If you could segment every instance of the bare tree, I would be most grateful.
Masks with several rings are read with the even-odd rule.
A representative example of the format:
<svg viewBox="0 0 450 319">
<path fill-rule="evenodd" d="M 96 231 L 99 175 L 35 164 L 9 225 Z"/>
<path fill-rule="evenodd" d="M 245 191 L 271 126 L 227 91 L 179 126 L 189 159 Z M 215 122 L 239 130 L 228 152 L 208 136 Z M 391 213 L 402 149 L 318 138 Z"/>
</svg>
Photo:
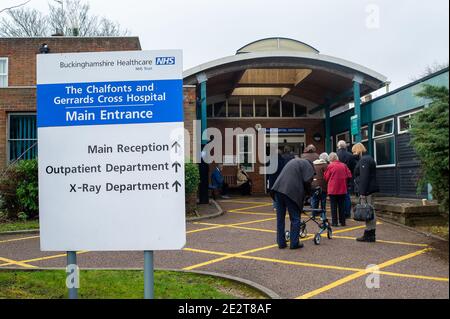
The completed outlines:
<svg viewBox="0 0 450 319">
<path fill-rule="evenodd" d="M 435 62 L 431 65 L 428 65 L 422 72 L 422 73 L 417 76 L 412 77 L 411 80 L 415 81 L 425 77 L 433 74 L 439 71 L 449 67 L 449 61 L 442 63 Z"/>
<path fill-rule="evenodd" d="M 25 36 L 48 36 L 54 33 L 69 36 L 119 36 L 129 34 L 128 30 L 123 30 L 118 23 L 103 17 L 96 16 L 91 14 L 89 4 L 80 0 L 61 0 L 63 1 L 61 6 L 53 3 L 49 3 L 49 13 L 45 15 L 34 9 L 9 9 L 7 12 L 9 17 L 0 19 L 0 36 L 18 37 Z"/>
<path fill-rule="evenodd" d="M 32 0 L 28 0 L 24 2 L 10 7 L 5 7 L 7 8 L 0 9 L 0 15 L 3 12 L 13 9 L 21 7 L 29 3 Z"/>
</svg>

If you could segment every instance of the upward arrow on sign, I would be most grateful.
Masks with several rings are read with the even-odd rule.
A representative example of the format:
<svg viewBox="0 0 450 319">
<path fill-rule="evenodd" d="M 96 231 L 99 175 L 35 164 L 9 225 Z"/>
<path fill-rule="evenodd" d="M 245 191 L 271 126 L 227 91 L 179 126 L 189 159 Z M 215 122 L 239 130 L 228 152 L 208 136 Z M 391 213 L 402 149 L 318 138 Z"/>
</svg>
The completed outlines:
<svg viewBox="0 0 450 319">
<path fill-rule="evenodd" d="M 180 186 L 181 188 L 181 184 L 177 181 L 175 181 L 172 186 L 173 187 L 174 187 L 176 192 L 178 192 L 179 188 Z"/>
<path fill-rule="evenodd" d="M 175 168 L 175 172 L 178 173 L 178 169 L 181 168 L 181 164 L 177 162 L 174 162 L 172 165 L 173 168 Z"/>
<path fill-rule="evenodd" d="M 175 153 L 179 153 L 178 152 L 181 147 L 181 145 L 176 141 L 172 144 L 172 148 L 175 148 Z"/>
</svg>

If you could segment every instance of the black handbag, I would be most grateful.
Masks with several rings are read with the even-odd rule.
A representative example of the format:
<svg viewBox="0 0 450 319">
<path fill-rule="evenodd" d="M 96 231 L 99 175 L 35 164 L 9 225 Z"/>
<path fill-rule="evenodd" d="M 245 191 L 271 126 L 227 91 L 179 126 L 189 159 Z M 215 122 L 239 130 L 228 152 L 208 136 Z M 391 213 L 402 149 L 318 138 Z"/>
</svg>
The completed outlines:
<svg viewBox="0 0 450 319">
<path fill-rule="evenodd" d="M 367 197 L 364 204 L 362 201 L 360 196 L 360 200 L 359 202 L 356 206 L 354 210 L 354 214 L 353 219 L 356 221 L 365 222 L 373 220 L 375 217 L 375 211 L 374 207 L 367 202 Z"/>
</svg>

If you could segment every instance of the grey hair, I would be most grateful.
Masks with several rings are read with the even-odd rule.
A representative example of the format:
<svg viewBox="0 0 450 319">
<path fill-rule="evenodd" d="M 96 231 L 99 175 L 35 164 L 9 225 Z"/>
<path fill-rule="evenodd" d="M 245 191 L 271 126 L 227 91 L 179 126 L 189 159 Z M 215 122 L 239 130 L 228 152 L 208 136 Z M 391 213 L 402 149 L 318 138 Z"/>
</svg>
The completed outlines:
<svg viewBox="0 0 450 319">
<path fill-rule="evenodd" d="M 329 154 L 329 161 L 332 162 L 337 161 L 338 159 L 338 155 L 334 152 L 333 152 Z"/>
<path fill-rule="evenodd" d="M 329 162 L 329 155 L 325 152 L 323 153 L 321 153 L 319 157 L 319 159 L 323 160 L 327 162 Z"/>
<path fill-rule="evenodd" d="M 347 147 L 347 142 L 343 140 L 340 140 L 337 144 L 337 148 L 340 149 L 346 149 Z"/>
</svg>

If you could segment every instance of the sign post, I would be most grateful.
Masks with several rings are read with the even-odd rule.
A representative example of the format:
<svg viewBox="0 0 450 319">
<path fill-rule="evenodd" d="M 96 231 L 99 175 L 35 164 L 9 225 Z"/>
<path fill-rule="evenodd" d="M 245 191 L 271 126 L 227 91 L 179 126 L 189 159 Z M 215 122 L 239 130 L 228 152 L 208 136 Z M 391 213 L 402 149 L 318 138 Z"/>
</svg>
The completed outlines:
<svg viewBox="0 0 450 319">
<path fill-rule="evenodd" d="M 39 145 L 39 188 L 41 251 L 68 251 L 68 265 L 76 264 L 76 251 L 145 251 L 145 297 L 153 298 L 153 250 L 180 250 L 185 244 L 184 141 L 182 70 L 182 54 L 180 50 L 136 51 L 64 54 L 40 54 L 37 58 L 37 110 Z M 75 296 L 75 290 L 69 290 L 70 296 Z"/>
</svg>

